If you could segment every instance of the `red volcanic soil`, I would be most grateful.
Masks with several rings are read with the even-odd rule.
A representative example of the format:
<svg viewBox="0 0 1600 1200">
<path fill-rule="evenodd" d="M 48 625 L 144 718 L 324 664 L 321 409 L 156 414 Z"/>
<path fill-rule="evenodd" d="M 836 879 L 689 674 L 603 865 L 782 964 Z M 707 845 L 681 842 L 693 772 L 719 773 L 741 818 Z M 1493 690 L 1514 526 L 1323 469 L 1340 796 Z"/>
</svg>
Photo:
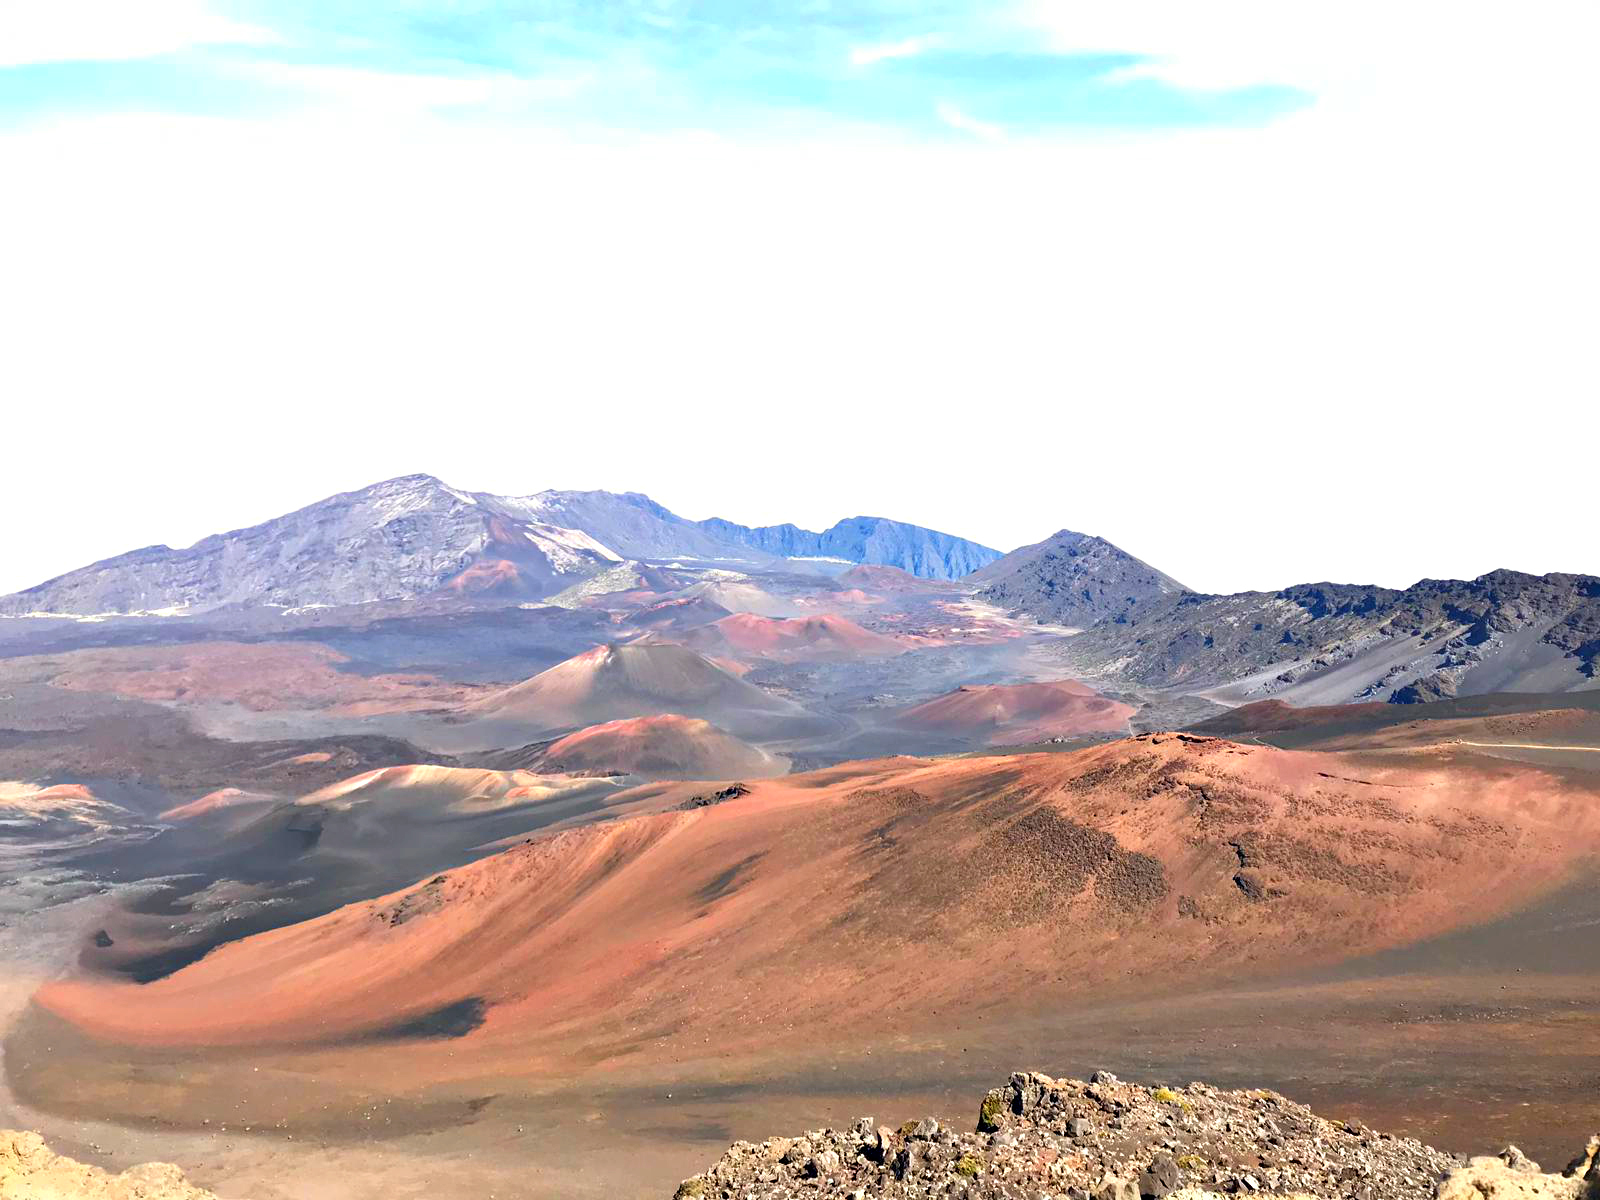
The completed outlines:
<svg viewBox="0 0 1600 1200">
<path fill-rule="evenodd" d="M 483 694 L 485 688 L 447 683 L 430 675 L 358 675 L 337 669 L 347 657 L 326 646 L 310 643 L 246 643 L 210 642 L 178 646 L 132 647 L 79 651 L 55 657 L 62 670 L 51 681 L 57 686 L 80 691 L 111 693 L 152 701 L 190 703 L 233 703 L 257 712 L 331 708 L 350 715 L 421 710 L 458 704 Z"/>
<path fill-rule="evenodd" d="M 686 636 L 686 641 L 704 651 L 789 660 L 822 660 L 897 655 L 907 648 L 896 639 L 869 631 L 843 617 L 833 614 L 785 619 L 772 619 L 748 613 L 739 613 L 723 618 Z"/>
<path fill-rule="evenodd" d="M 1053 737 L 1125 731 L 1135 708 L 1104 697 L 1075 680 L 1011 685 L 967 686 L 899 714 L 897 724 L 927 732 L 969 738 L 991 745 L 1019 745 L 1044 741 Z"/>
<path fill-rule="evenodd" d="M 799 711 L 792 705 L 762 691 L 692 650 L 672 642 L 639 642 L 620 645 L 602 645 L 559 664 L 526 681 L 487 696 L 464 710 L 468 717 L 516 722 L 531 729 L 566 729 L 639 716 L 679 713 L 721 721 L 718 714 L 787 714 Z"/>
<path fill-rule="evenodd" d="M 835 582 L 846 589 L 855 588 L 880 592 L 929 592 L 950 590 L 952 585 L 946 582 L 923 579 L 896 567 L 864 564 L 852 567 L 836 577 Z"/>
<path fill-rule="evenodd" d="M 787 769 L 787 763 L 722 731 L 706 721 L 673 713 L 603 723 L 575 732 L 550 745 L 531 766 L 541 771 L 575 774 L 624 774 L 656 779 L 712 779 L 755 778 L 782 775 Z"/>
<path fill-rule="evenodd" d="M 1394 948 L 1515 909 L 1573 877 L 1600 830 L 1593 794 L 1524 764 L 1412 755 L 1399 763 L 1167 734 L 1120 741 L 1068 754 L 870 762 L 755 783 L 748 794 L 710 806 L 623 819 L 540 838 L 392 895 L 227 945 L 171 976 L 142 986 L 89 977 L 46 985 L 35 1003 L 93 1038 L 102 1062 L 118 1043 L 157 1047 L 328 1047 L 343 1041 L 339 1062 L 369 1080 L 396 1052 L 382 1038 L 435 1014 L 470 1009 L 482 1022 L 446 1042 L 407 1044 L 407 1078 L 565 1078 L 598 1067 L 634 1070 L 700 1061 L 788 1061 L 816 1050 L 918 1036 L 952 1011 L 964 1021 L 1058 1011 L 1063 1003 L 1156 995 Z"/>
<path fill-rule="evenodd" d="M 655 631 L 666 631 L 698 628 L 728 615 L 730 611 L 700 596 L 688 596 L 663 600 L 646 606 L 625 617 L 628 626 Z"/>
<path fill-rule="evenodd" d="M 446 589 L 460 595 L 490 595 L 500 593 L 517 593 L 524 589 L 517 566 L 508 560 L 500 559 L 474 563 L 446 583 Z"/>
</svg>

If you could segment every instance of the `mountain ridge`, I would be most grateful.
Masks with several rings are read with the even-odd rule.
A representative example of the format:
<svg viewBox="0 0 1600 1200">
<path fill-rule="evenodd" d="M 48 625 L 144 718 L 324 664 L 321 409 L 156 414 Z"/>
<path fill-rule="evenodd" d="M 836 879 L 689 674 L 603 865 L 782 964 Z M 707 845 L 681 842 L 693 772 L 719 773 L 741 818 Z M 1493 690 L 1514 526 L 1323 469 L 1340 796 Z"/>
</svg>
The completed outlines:
<svg viewBox="0 0 1600 1200">
<path fill-rule="evenodd" d="M 0 599 L 0 615 L 119 615 L 205 611 L 237 604 L 300 608 L 412 599 L 448 589 L 460 595 L 514 600 L 541 599 L 625 560 L 702 560 L 762 568 L 783 557 L 839 557 L 850 563 L 899 566 L 924 576 L 951 578 L 999 553 L 952 535 L 882 518 L 851 518 L 818 535 L 787 526 L 795 535 L 774 540 L 729 521 L 688 521 L 640 492 L 549 490 L 519 497 L 460 490 L 431 475 L 416 473 L 341 492 L 251 526 L 208 535 L 186 548 L 153 544 L 91 563 Z"/>
<path fill-rule="evenodd" d="M 1214 596 L 1186 592 L 1130 613 L 1121 625 L 1100 624 L 1070 641 L 1062 659 L 1090 677 L 1113 668 L 1118 678 L 1149 687 L 1231 688 L 1229 699 L 1248 700 L 1282 696 L 1302 705 L 1372 700 L 1408 703 L 1495 691 L 1569 691 L 1593 687 L 1600 676 L 1600 577 L 1554 573 L 1542 576 L 1500 569 L 1473 580 L 1423 580 L 1403 591 L 1367 585 L 1301 584 L 1273 591 Z"/>
<path fill-rule="evenodd" d="M 462 581 L 469 590 L 486 587 L 519 597 L 538 596 L 620 560 L 621 556 L 584 532 L 521 516 L 493 502 L 499 498 L 459 491 L 428 475 L 407 475 L 329 497 L 258 524 L 207 536 L 188 547 L 149 546 L 81 567 L 0 600 L 0 614 L 93 614 L 206 609 L 238 604 L 304 607 L 414 598 L 442 588 L 474 566 L 491 568 L 483 578 Z"/>
<path fill-rule="evenodd" d="M 810 532 L 791 523 L 753 528 L 716 517 L 697 523 L 722 538 L 784 558 L 841 558 L 862 565 L 895 566 L 921 578 L 958 579 L 1002 557 L 999 551 L 957 536 L 891 519 L 864 515 L 842 519 L 822 532 Z"/>
</svg>

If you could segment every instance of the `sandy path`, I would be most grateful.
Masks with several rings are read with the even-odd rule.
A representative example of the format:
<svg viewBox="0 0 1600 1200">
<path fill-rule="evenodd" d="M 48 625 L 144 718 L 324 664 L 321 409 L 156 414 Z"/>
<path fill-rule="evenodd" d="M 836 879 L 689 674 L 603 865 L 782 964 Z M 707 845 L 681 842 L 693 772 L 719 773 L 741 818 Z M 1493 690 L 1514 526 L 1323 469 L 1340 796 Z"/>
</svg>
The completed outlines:
<svg viewBox="0 0 1600 1200">
<path fill-rule="evenodd" d="M 1600 753 L 1600 746 L 1496 742 L 1483 742 L 1463 740 L 1454 740 L 1450 742 L 1436 744 L 1441 746 L 1454 745 L 1484 748 L 1521 749 L 1568 752 L 1589 752 Z"/>
</svg>

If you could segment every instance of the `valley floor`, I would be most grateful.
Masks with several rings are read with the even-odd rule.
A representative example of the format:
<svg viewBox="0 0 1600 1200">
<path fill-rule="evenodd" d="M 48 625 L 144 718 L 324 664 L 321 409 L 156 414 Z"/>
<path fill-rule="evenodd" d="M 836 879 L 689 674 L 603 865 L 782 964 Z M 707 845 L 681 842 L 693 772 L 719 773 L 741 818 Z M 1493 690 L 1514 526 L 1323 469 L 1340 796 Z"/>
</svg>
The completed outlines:
<svg viewBox="0 0 1600 1200">
<path fill-rule="evenodd" d="M 225 1071 L 180 1128 L 129 1125 L 52 1113 L 58 1107 L 89 1108 L 117 1082 L 98 1071 L 96 1048 L 59 1025 L 25 1012 L 30 988 L 60 963 L 95 898 L 14 918 L 0 942 L 6 968 L 0 1016 L 14 1029 L 8 1066 L 43 1108 L 0 1092 L 0 1125 L 40 1129 L 60 1151 L 112 1169 L 155 1158 L 181 1162 L 195 1182 L 228 1196 L 267 1200 L 375 1200 L 379 1197 L 661 1196 L 715 1159 L 730 1140 L 849 1122 L 864 1113 L 891 1124 L 932 1113 L 967 1128 L 972 1098 L 997 1077 L 1032 1061 L 1078 1077 L 1104 1066 L 1129 1079 L 1179 1084 L 1199 1078 L 1221 1087 L 1270 1087 L 1332 1116 L 1360 1121 L 1452 1150 L 1484 1154 L 1511 1140 L 1546 1162 L 1558 1160 L 1600 1123 L 1600 961 L 1591 952 L 1600 923 L 1599 886 L 1568 890 L 1521 914 L 1413 947 L 1295 978 L 1243 977 L 1235 985 L 1191 994 L 1180 981 L 1121 1000 L 975 1021 L 947 1013 L 942 1036 L 885 1037 L 869 1052 L 818 1046 L 804 1058 L 650 1062 L 624 1075 L 596 1070 L 557 1091 L 512 1078 L 425 1091 L 411 1103 L 361 1103 L 276 1068 Z M 243 1131 L 229 1113 L 258 1106 L 263 1072 L 301 1105 L 289 1128 Z M 215 1066 L 197 1059 L 177 1068 L 206 1074 Z"/>
</svg>

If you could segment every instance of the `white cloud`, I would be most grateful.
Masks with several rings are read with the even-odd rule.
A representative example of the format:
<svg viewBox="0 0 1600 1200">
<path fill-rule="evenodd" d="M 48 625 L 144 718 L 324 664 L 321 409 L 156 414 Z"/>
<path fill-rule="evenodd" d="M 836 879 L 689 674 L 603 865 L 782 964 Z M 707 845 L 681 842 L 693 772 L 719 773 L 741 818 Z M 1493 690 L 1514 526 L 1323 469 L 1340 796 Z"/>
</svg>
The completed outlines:
<svg viewBox="0 0 1600 1200">
<path fill-rule="evenodd" d="M 988 142 L 999 142 L 1005 140 L 1006 132 L 1001 126 L 976 118 L 955 105 L 945 102 L 941 102 L 936 105 L 935 112 L 939 119 L 951 128 Z"/>
<path fill-rule="evenodd" d="M 857 46 L 852 48 L 849 56 L 851 64 L 858 67 L 872 65 L 879 62 L 912 57 L 925 53 L 941 44 L 942 38 L 937 34 L 927 34 L 909 37 L 895 42 Z"/>
<path fill-rule="evenodd" d="M 271 30 L 230 20 L 213 12 L 200 0 L 6 0 L 0 4 L 0 68 L 39 63 L 104 60 L 128 60 L 154 57 L 206 44 L 271 44 L 279 40 Z"/>
<path fill-rule="evenodd" d="M 420 114 L 431 110 L 475 106 L 515 106 L 541 100 L 571 99 L 590 83 L 587 76 L 528 78 L 505 75 L 468 76 L 380 71 L 353 67 L 257 62 L 237 65 L 231 69 L 257 82 L 301 90 L 322 102 L 351 109 Z"/>
<path fill-rule="evenodd" d="M 1214 90 L 1278 84 L 1338 95 L 1376 91 L 1388 99 L 1402 93 L 1420 101 L 1422 91 L 1467 92 L 1517 105 L 1522 98 L 1503 95 L 1508 84 L 1534 82 L 1543 91 L 1552 71 L 1580 70 L 1600 28 L 1600 10 L 1589 0 L 1529 0 L 1513 7 L 1487 0 L 1248 0 L 1118 0 L 1019 0 L 1013 16 L 1022 26 L 1043 34 L 1052 48 L 1062 53 L 1128 53 L 1147 58 L 1124 75 L 1157 78 L 1180 87 Z"/>
<path fill-rule="evenodd" d="M 1134 53 L 1151 60 L 1129 72 L 1158 77 L 1180 86 L 1203 88 L 1234 88 L 1266 83 L 1320 87 L 1330 78 L 1370 60 L 1370 53 L 1349 54 L 1352 39 L 1377 36 L 1371 17 L 1377 5 L 1368 0 L 1346 0 L 1338 5 L 1302 0 L 1210 0 L 1202 5 L 1184 0 L 1122 0 L 1114 5 L 1088 0 L 1023 0 L 1019 10 L 1023 23 L 1048 33 L 1053 48 L 1064 53 Z M 1393 23 L 1398 5 L 1384 6 Z M 1370 52 L 1370 44 L 1357 49 Z"/>
</svg>

